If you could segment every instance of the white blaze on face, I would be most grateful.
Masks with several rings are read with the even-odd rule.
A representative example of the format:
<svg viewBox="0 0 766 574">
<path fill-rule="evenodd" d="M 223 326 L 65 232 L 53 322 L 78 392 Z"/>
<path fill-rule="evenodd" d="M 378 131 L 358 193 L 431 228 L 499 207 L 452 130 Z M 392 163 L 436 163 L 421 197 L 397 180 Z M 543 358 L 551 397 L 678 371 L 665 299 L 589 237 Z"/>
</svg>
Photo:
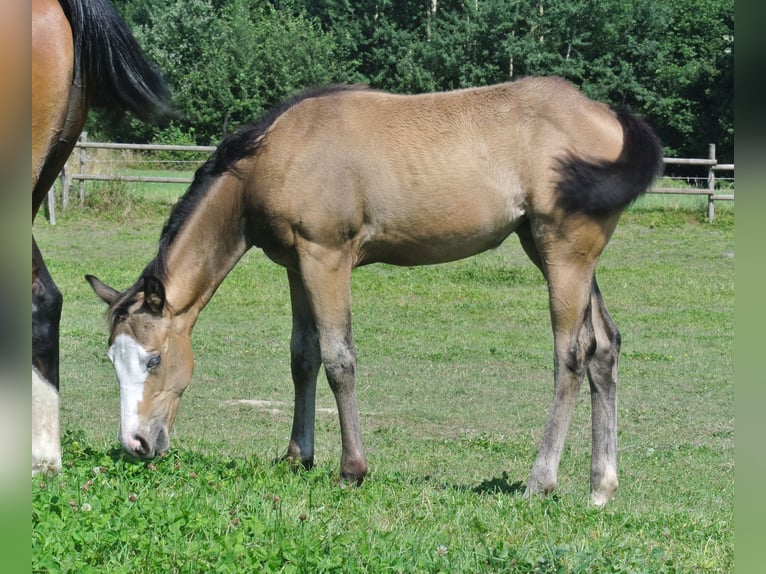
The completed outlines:
<svg viewBox="0 0 766 574">
<path fill-rule="evenodd" d="M 139 402 L 143 400 L 144 385 L 149 373 L 147 364 L 150 354 L 133 338 L 122 333 L 116 337 L 108 352 L 109 357 L 115 369 L 120 386 L 121 415 L 120 430 L 120 442 L 132 450 L 138 449 L 141 445 L 134 437 L 139 428 L 138 407 Z"/>
</svg>

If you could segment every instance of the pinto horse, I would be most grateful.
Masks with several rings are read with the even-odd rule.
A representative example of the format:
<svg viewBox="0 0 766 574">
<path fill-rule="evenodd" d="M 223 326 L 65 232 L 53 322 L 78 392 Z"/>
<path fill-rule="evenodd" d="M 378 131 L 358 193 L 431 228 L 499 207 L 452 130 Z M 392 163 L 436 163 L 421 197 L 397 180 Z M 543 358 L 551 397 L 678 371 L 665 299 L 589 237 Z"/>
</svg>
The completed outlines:
<svg viewBox="0 0 766 574">
<path fill-rule="evenodd" d="M 539 451 L 527 483 L 527 493 L 548 493 L 556 486 L 559 461 L 579 388 L 586 373 L 590 381 L 593 429 L 591 484 L 593 504 L 604 505 L 612 498 L 618 485 L 615 400 L 619 336 L 595 280 L 595 266 L 625 207 L 646 190 L 662 168 L 662 149 L 650 127 L 631 112 L 591 101 L 561 78 L 527 78 L 512 83 L 441 93 L 401 96 L 355 86 L 323 88 L 300 95 L 224 140 L 202 167 L 164 226 L 157 254 L 130 288 L 121 293 L 92 276 L 85 276 L 98 296 L 109 304 L 109 355 L 120 383 L 121 417 L 119 439 L 126 453 L 146 460 L 169 448 L 168 433 L 194 369 L 190 335 L 197 317 L 244 252 L 254 245 L 287 271 L 292 311 L 291 367 L 295 396 L 292 430 L 286 458 L 310 468 L 314 458 L 315 392 L 319 367 L 323 365 L 338 407 L 342 448 L 340 480 L 361 483 L 367 471 L 355 391 L 356 360 L 352 333 L 350 279 L 353 268 L 376 262 L 408 266 L 449 262 L 497 247 L 515 230 L 529 258 L 540 268 L 548 283 L 555 354 L 555 393 Z"/>
<path fill-rule="evenodd" d="M 32 218 L 33 222 L 41 204 L 70 154 L 80 134 L 89 109 L 94 106 L 119 111 L 130 111 L 143 120 L 156 119 L 169 111 L 166 103 L 168 94 L 163 78 L 149 63 L 126 24 L 107 0 L 32 0 Z M 61 465 L 58 401 L 59 375 L 59 325 L 63 298 L 49 273 L 33 236 L 32 251 L 32 368 L 33 396 L 32 471 L 58 472 Z"/>
</svg>

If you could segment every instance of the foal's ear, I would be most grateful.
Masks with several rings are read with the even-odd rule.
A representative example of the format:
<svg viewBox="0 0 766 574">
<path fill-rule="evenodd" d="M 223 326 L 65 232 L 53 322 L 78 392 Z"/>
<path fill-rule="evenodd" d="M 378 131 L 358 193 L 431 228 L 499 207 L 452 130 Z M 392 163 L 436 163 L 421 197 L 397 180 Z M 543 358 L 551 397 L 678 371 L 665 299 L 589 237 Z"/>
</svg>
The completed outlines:
<svg viewBox="0 0 766 574">
<path fill-rule="evenodd" d="M 104 283 L 93 275 L 85 275 L 85 278 L 88 282 L 94 291 L 102 300 L 108 304 L 112 304 L 120 294 L 120 292 Z"/>
<path fill-rule="evenodd" d="M 161 314 L 165 304 L 165 291 L 164 286 L 158 278 L 152 275 L 146 275 L 143 277 L 144 287 L 144 300 L 150 310 L 154 314 Z"/>
</svg>

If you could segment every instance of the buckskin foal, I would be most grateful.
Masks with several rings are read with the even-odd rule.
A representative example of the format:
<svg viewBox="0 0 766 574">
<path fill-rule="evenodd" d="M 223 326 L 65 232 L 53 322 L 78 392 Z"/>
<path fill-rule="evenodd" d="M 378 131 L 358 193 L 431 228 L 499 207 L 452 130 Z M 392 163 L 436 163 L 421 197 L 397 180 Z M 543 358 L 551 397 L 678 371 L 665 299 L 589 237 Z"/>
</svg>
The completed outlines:
<svg viewBox="0 0 766 574">
<path fill-rule="evenodd" d="M 109 305 L 109 354 L 121 386 L 120 442 L 133 457 L 150 458 L 169 447 L 168 432 L 194 368 L 190 338 L 195 319 L 241 256 L 254 245 L 287 270 L 292 306 L 291 368 L 295 390 L 294 420 L 286 456 L 308 468 L 313 464 L 315 392 L 318 370 L 323 365 L 338 406 L 342 446 L 341 478 L 361 483 L 367 471 L 355 393 L 355 355 L 351 324 L 350 275 L 355 267 L 376 262 L 404 265 L 436 264 L 467 257 L 500 245 L 513 231 L 547 280 L 554 340 L 554 395 L 540 450 L 528 480 L 527 493 L 549 493 L 556 485 L 559 462 L 579 387 L 587 373 L 592 397 L 592 502 L 604 506 L 613 496 L 618 485 L 615 401 L 619 337 L 595 280 L 595 266 L 625 207 L 647 189 L 662 168 L 662 150 L 651 129 L 634 114 L 586 99 L 572 84 L 558 78 L 529 78 L 506 84 L 441 93 L 402 96 L 356 87 L 331 87 L 304 93 L 223 141 L 197 174 L 163 229 L 158 252 L 133 286 L 121 293 L 88 275 L 93 290 Z"/>
</svg>

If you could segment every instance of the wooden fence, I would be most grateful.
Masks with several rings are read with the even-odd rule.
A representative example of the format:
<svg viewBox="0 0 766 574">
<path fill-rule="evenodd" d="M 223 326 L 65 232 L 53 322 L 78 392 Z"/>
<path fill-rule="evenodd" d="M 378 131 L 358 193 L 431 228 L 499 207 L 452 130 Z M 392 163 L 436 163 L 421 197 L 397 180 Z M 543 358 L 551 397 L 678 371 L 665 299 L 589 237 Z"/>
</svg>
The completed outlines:
<svg viewBox="0 0 766 574">
<path fill-rule="evenodd" d="M 709 154 L 707 159 L 669 158 L 664 158 L 665 165 L 676 165 L 697 166 L 706 168 L 706 185 L 698 187 L 683 188 L 653 187 L 648 193 L 695 195 L 707 195 L 707 211 L 708 221 L 712 222 L 715 217 L 715 201 L 720 200 L 734 201 L 734 164 L 719 164 L 716 158 L 716 144 L 709 144 Z M 724 178 L 716 177 L 717 172 L 730 172 L 732 177 Z M 720 189 L 719 184 L 722 181 L 732 184 L 724 190 Z"/>
<path fill-rule="evenodd" d="M 192 178 L 161 176 L 136 176 L 113 174 L 98 174 L 88 173 L 88 150 L 95 149 L 131 150 L 142 152 L 170 152 L 208 154 L 216 149 L 214 146 L 193 146 L 87 142 L 87 133 L 83 133 L 75 148 L 69 163 L 78 165 L 78 169 L 73 174 L 71 166 L 66 166 L 59 176 L 61 191 L 61 204 L 63 209 L 68 208 L 70 191 L 73 180 L 79 181 L 79 204 L 84 206 L 85 196 L 84 181 L 113 181 L 155 183 L 191 183 Z M 699 168 L 700 176 L 669 178 L 683 180 L 689 185 L 681 187 L 654 187 L 647 193 L 660 194 L 693 195 L 707 196 L 707 220 L 711 222 L 715 219 L 715 201 L 734 201 L 734 164 L 721 164 L 717 161 L 715 144 L 710 144 L 708 158 L 664 158 L 665 165 L 692 166 Z M 48 211 L 50 223 L 55 224 L 55 185 L 48 194 Z M 730 177 L 716 176 L 720 172 L 731 173 Z M 170 160 L 163 163 L 178 163 Z M 192 162 L 196 166 L 203 162 Z M 722 190 L 721 183 L 727 185 Z"/>
</svg>

